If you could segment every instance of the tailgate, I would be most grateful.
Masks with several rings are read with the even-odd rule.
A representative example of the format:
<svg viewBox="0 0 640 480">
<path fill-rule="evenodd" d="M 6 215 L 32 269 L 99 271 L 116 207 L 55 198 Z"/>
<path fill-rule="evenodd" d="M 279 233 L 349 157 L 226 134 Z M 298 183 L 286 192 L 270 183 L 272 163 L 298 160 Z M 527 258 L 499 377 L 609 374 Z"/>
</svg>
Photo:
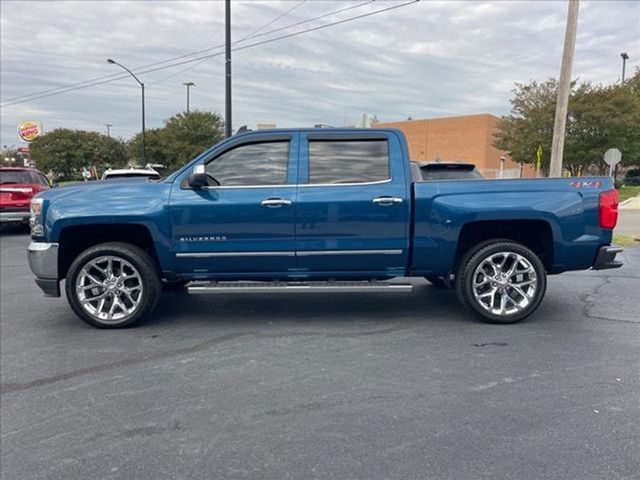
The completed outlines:
<svg viewBox="0 0 640 480">
<path fill-rule="evenodd" d="M 0 207 L 14 207 L 23 206 L 28 207 L 31 199 L 34 193 L 33 189 L 29 187 L 13 186 L 0 186 Z"/>
</svg>

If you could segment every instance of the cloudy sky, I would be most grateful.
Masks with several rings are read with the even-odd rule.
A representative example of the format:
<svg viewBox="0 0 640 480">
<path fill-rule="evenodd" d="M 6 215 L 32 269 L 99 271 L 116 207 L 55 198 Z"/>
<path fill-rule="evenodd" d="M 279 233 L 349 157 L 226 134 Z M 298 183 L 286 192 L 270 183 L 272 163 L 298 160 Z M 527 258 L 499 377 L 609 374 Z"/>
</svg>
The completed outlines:
<svg viewBox="0 0 640 480">
<path fill-rule="evenodd" d="M 318 122 L 334 125 L 353 124 L 364 111 L 376 115 L 383 121 L 489 112 L 498 115 L 508 113 L 512 84 L 559 75 L 567 3 L 562 0 L 526 2 L 442 2 L 424 1 L 296 36 L 238 50 L 233 55 L 233 86 L 234 128 L 246 124 L 252 129 L 258 121 L 274 122 L 279 126 L 310 126 Z M 41 120 L 46 131 L 59 127 L 105 131 L 104 123 L 113 124 L 112 134 L 127 139 L 140 129 L 140 87 L 129 77 L 64 93 L 34 98 L 35 94 L 91 81 L 111 80 L 122 72 L 105 61 L 110 57 L 139 72 L 217 53 L 209 58 L 139 75 L 147 89 L 147 128 L 159 127 L 164 119 L 186 108 L 186 89 L 181 83 L 193 80 L 191 107 L 224 112 L 224 63 L 221 46 L 224 42 L 224 3 L 220 1 L 50 1 L 30 2 L 1 0 L 2 145 L 21 144 L 15 132 L 18 120 Z M 573 77 L 607 84 L 621 79 L 621 51 L 629 52 L 628 73 L 640 65 L 640 2 L 636 1 L 581 1 Z M 405 3 L 405 1 L 324 0 L 232 1 L 232 29 L 236 48 Z M 296 26 L 290 25 L 350 7 L 354 8 Z M 137 68 L 177 57 L 184 58 L 146 68 Z"/>
</svg>

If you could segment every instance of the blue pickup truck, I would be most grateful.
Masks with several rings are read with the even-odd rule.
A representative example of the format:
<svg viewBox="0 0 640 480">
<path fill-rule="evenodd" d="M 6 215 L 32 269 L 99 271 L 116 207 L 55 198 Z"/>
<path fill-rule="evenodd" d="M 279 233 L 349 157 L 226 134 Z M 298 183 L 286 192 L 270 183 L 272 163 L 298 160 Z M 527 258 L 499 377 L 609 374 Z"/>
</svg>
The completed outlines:
<svg viewBox="0 0 640 480">
<path fill-rule="evenodd" d="M 483 321 L 495 323 L 514 323 L 535 312 L 545 293 L 547 275 L 570 270 L 617 268 L 622 264 L 614 258 L 621 249 L 610 244 L 617 219 L 618 196 L 609 177 L 489 180 L 424 180 L 418 165 L 411 164 L 404 134 L 394 129 L 297 129 L 251 132 L 227 138 L 166 178 L 141 182 L 95 183 L 48 190 L 37 195 L 31 205 L 32 240 L 28 248 L 29 265 L 45 295 L 60 297 L 60 280 L 65 279 L 66 297 L 76 315 L 95 327 L 113 328 L 131 325 L 152 312 L 164 288 L 181 288 L 191 293 L 350 291 L 407 291 L 413 286 L 405 277 L 424 277 L 439 286 L 455 288 L 460 302 Z"/>
</svg>

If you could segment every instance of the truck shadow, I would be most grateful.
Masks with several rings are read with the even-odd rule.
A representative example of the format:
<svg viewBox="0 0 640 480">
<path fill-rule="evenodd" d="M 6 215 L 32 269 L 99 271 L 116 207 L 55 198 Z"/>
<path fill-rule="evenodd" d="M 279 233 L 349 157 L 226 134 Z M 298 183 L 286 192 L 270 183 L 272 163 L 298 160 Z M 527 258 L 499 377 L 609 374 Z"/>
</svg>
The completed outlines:
<svg viewBox="0 0 640 480">
<path fill-rule="evenodd" d="M 203 323 L 257 325 L 292 322 L 299 324 L 327 323 L 362 322 L 377 324 L 407 320 L 427 319 L 463 322 L 473 321 L 471 316 L 460 305 L 453 290 L 438 288 L 423 282 L 414 284 L 414 290 L 409 293 L 354 293 L 236 294 L 189 295 L 185 292 L 165 293 L 154 312 L 142 325 L 159 325 L 178 322 L 185 323 Z"/>
<path fill-rule="evenodd" d="M 30 229 L 28 225 L 12 225 L 0 225 L 0 238 L 15 237 L 24 237 L 30 235 Z"/>
</svg>

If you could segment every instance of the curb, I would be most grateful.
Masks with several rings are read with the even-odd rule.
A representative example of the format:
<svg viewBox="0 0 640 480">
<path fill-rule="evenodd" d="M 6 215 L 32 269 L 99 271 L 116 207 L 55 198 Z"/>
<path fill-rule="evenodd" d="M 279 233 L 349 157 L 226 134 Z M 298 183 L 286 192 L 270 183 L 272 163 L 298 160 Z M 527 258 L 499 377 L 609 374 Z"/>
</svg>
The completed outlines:
<svg viewBox="0 0 640 480">
<path fill-rule="evenodd" d="M 640 195 L 636 195 L 638 196 L 631 197 L 624 201 L 619 204 L 619 208 L 625 210 L 640 210 Z M 635 204 L 632 208 L 631 204 Z"/>
</svg>

